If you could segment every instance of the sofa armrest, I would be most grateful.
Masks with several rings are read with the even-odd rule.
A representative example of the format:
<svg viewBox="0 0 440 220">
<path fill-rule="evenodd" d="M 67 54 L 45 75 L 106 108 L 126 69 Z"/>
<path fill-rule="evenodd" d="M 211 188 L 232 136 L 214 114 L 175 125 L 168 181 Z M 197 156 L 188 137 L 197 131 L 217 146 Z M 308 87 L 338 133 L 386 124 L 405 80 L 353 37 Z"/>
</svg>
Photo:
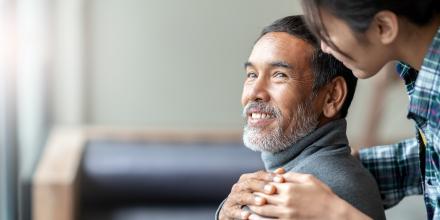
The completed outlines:
<svg viewBox="0 0 440 220">
<path fill-rule="evenodd" d="M 80 129 L 56 129 L 51 133 L 32 181 L 33 183 L 32 211 L 34 220 L 74 220 L 76 216 L 76 210 L 78 199 L 77 186 L 81 159 L 86 140 L 85 133 Z"/>
</svg>

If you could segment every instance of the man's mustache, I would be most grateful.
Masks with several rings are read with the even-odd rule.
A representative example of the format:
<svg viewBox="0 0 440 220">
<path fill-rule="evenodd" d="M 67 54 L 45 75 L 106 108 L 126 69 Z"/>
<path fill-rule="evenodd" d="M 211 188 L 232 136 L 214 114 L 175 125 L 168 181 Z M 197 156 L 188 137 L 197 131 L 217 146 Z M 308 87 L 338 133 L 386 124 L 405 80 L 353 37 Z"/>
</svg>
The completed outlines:
<svg viewBox="0 0 440 220">
<path fill-rule="evenodd" d="M 250 102 L 243 108 L 242 117 L 247 118 L 247 117 L 250 113 L 255 111 L 262 112 L 270 114 L 274 117 L 277 118 L 281 118 L 282 115 L 280 110 L 276 107 L 264 102 L 259 102 L 254 101 Z"/>
</svg>

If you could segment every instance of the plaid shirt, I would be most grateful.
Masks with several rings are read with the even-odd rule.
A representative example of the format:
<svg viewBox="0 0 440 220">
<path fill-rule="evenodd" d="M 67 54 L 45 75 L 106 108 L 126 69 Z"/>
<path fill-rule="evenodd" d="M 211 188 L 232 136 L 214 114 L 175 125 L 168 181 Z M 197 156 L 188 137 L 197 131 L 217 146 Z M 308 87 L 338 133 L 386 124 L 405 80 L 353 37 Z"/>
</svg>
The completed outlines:
<svg viewBox="0 0 440 220">
<path fill-rule="evenodd" d="M 410 102 L 409 107 L 408 118 L 413 119 L 416 123 L 417 138 L 405 140 L 397 144 L 380 146 L 372 148 L 362 149 L 360 152 L 360 157 L 363 164 L 374 176 L 378 182 L 385 208 L 393 206 L 403 199 L 405 196 L 423 193 L 427 210 L 428 219 L 435 219 L 440 220 L 440 102 L 440 28 L 439 28 L 425 57 L 420 71 L 419 72 L 402 63 L 397 64 L 398 72 L 405 82 Z M 426 142 L 422 142 L 423 137 Z"/>
</svg>

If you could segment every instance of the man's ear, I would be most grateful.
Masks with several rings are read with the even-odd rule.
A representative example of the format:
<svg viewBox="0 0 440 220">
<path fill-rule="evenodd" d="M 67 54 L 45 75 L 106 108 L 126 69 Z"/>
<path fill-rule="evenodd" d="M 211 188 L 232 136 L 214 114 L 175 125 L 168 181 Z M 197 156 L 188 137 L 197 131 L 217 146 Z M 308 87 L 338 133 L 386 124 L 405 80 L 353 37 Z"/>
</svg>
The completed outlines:
<svg viewBox="0 0 440 220">
<path fill-rule="evenodd" d="M 390 44 L 395 41 L 396 38 L 398 34 L 399 28 L 398 18 L 394 12 L 388 11 L 384 10 L 386 11 L 381 11 L 379 12 L 375 15 L 373 20 L 369 29 L 374 32 L 375 37 L 379 38 L 379 41 L 383 44 L 387 45 Z"/>
<path fill-rule="evenodd" d="M 323 107 L 322 111 L 324 116 L 327 118 L 332 118 L 338 115 L 338 114 L 342 107 L 347 95 L 347 85 L 345 79 L 341 76 L 334 78 L 328 85 L 327 84 L 328 88 L 325 95 Z"/>
</svg>

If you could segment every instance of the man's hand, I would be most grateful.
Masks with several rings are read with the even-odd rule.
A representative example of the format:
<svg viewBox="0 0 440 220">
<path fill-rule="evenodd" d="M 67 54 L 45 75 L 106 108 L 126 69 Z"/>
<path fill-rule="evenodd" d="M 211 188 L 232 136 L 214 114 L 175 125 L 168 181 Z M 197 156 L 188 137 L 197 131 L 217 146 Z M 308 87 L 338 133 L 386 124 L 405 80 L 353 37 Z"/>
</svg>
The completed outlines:
<svg viewBox="0 0 440 220">
<path fill-rule="evenodd" d="M 259 216 L 272 216 L 278 219 L 294 220 L 297 219 L 335 219 L 339 220 L 350 219 L 371 219 L 356 209 L 333 193 L 329 187 L 311 175 L 295 173 L 287 173 L 283 175 L 283 179 L 276 178 L 274 183 L 271 183 L 276 189 L 277 194 L 269 195 L 259 192 L 254 194 L 265 199 L 267 204 L 263 206 L 249 205 L 250 209 L 256 214 L 250 214 L 249 219 L 266 219 Z"/>
<path fill-rule="evenodd" d="M 246 219 L 252 214 L 250 212 L 242 209 L 243 206 L 248 206 L 252 205 L 257 207 L 265 204 L 267 202 L 264 198 L 257 196 L 252 193 L 256 192 L 265 193 L 265 195 L 270 195 L 275 193 L 275 189 L 273 185 L 268 185 L 267 186 L 268 182 L 272 182 L 276 174 L 265 172 L 260 170 L 259 172 L 247 174 L 242 175 L 237 183 L 233 185 L 231 192 L 225 201 L 220 211 L 219 216 L 219 220 Z"/>
</svg>

